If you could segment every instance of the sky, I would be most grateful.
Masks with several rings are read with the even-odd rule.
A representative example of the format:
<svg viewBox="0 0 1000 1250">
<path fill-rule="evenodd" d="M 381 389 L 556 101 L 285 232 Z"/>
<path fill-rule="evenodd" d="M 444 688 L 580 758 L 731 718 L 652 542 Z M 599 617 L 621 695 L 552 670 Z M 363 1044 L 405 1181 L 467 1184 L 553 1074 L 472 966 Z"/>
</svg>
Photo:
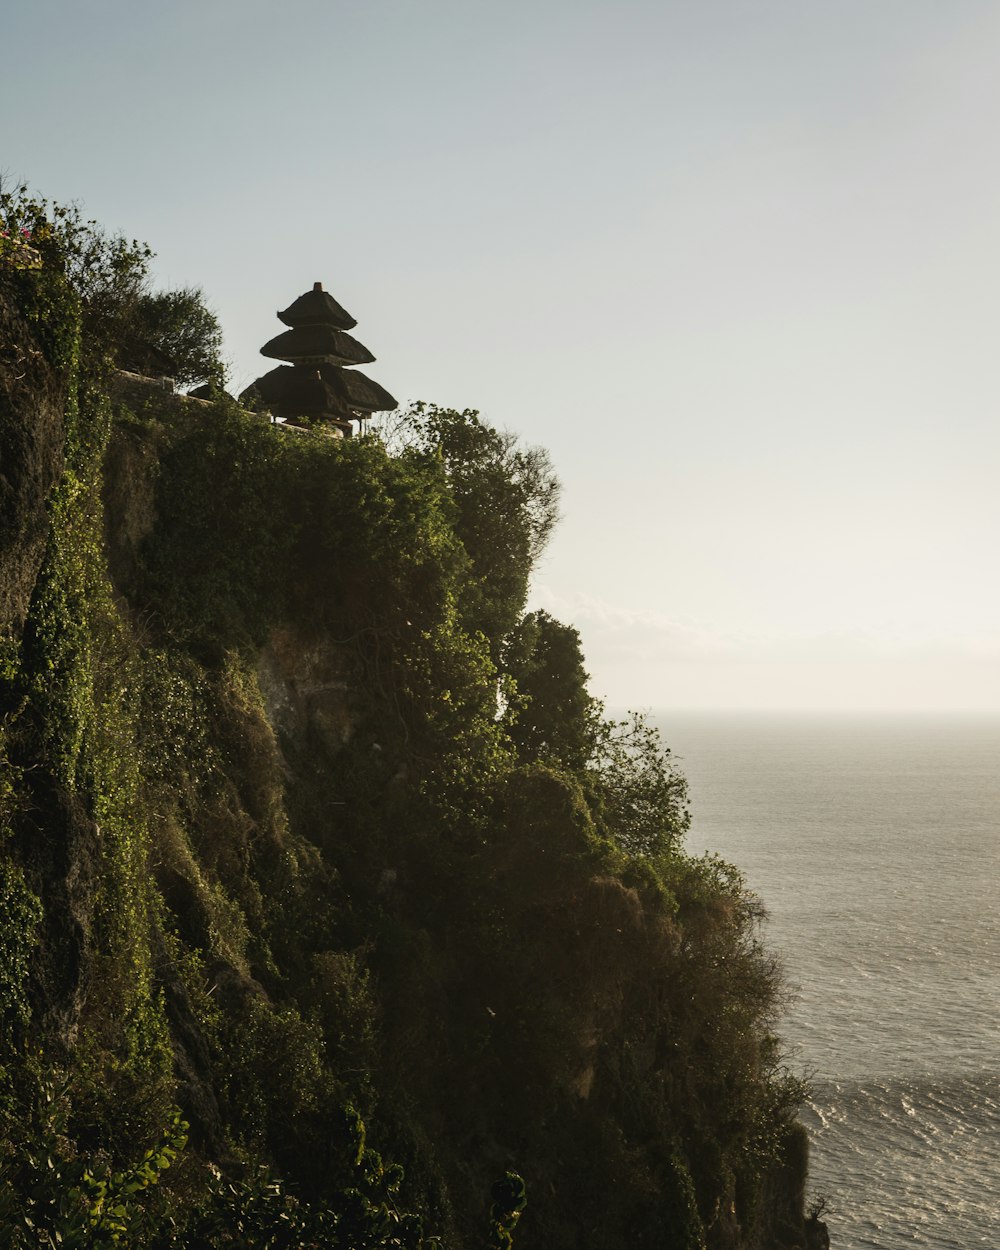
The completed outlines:
<svg viewBox="0 0 1000 1250">
<path fill-rule="evenodd" d="M 200 286 L 222 322 L 235 391 L 269 368 L 257 348 L 281 329 L 273 313 L 320 280 L 359 321 L 356 334 L 378 358 L 366 371 L 398 397 L 469 409 L 549 451 L 563 485 L 563 519 L 536 575 L 531 602 L 579 628 L 594 692 L 616 708 L 1000 713 L 1000 421 L 1000 7 L 992 0 L 457 0 L 170 0 L 36 0 L 4 14 L 0 84 L 0 171 L 153 247 L 159 287 Z"/>
</svg>

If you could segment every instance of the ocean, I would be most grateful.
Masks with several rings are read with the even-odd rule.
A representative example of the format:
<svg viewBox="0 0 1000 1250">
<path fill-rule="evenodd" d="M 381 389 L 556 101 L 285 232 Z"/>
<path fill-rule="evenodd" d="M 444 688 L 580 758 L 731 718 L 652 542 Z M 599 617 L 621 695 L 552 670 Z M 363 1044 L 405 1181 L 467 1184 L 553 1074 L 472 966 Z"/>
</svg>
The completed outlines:
<svg viewBox="0 0 1000 1250">
<path fill-rule="evenodd" d="M 716 852 L 740 867 L 769 910 L 766 937 L 781 958 L 796 995 L 781 1028 L 791 1068 L 811 1079 L 812 1097 L 801 1113 L 811 1137 L 810 1196 L 824 1199 L 834 1250 L 926 1248 L 957 1250 L 997 1244 L 1000 1231 L 1000 720 L 947 717 L 865 718 L 660 713 L 653 717 L 689 780 L 693 821 L 688 850 Z"/>
</svg>

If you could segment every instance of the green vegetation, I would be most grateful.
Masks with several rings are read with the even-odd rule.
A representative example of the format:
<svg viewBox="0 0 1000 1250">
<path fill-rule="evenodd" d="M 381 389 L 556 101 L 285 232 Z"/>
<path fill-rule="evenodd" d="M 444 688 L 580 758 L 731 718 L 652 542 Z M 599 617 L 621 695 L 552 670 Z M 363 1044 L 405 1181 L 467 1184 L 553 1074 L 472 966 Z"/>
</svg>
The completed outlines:
<svg viewBox="0 0 1000 1250">
<path fill-rule="evenodd" d="M 477 1247 L 702 1247 L 735 1250 L 802 1244 L 800 1133 L 793 1120 L 803 1089 L 784 1070 L 774 1027 L 781 1000 L 780 972 L 759 939 L 760 908 L 733 867 L 685 854 L 685 785 L 654 731 L 639 718 L 612 723 L 589 693 L 577 632 L 542 613 L 523 615 L 530 568 L 554 522 L 558 487 L 544 455 L 492 430 L 478 415 L 419 406 L 405 415 L 402 439 L 333 440 L 278 431 L 223 399 L 204 407 L 115 377 L 118 336 L 144 298 L 147 252 L 17 194 L 0 200 L 4 223 L 32 231 L 41 268 L 0 267 L 0 312 L 14 347 L 0 358 L 0 439 L 16 465 L 57 444 L 34 488 L 0 496 L 0 510 L 17 532 L 39 532 L 0 600 L 0 1110 L 9 1128 L 0 1158 L 1 1246 Z M 192 341 L 217 360 L 218 343 L 208 322 Z M 33 407 L 20 370 L 30 358 L 34 393 L 52 401 Z"/>
<path fill-rule="evenodd" d="M 153 253 L 145 244 L 106 232 L 96 221 L 84 219 L 79 206 L 54 204 L 35 196 L 23 185 L 6 190 L 0 177 L 0 242 L 7 236 L 7 252 L 0 246 L 0 265 L 10 279 L 23 273 L 9 240 L 31 244 L 32 266 L 40 271 L 33 282 L 26 277 L 17 284 L 42 337 L 65 334 L 66 303 L 77 302 L 82 316 L 83 340 L 91 367 L 103 362 L 128 367 L 152 349 L 173 358 L 173 376 L 181 386 L 203 382 L 222 387 L 227 372 L 221 358 L 222 340 L 220 325 L 197 287 L 159 293 L 151 290 L 149 268 Z M 66 302 L 52 291 L 67 291 Z"/>
<path fill-rule="evenodd" d="M 218 320 L 206 305 L 203 293 L 194 287 L 168 292 L 143 292 L 136 301 L 132 316 L 131 331 L 134 338 L 163 352 L 175 362 L 173 376 L 176 383 L 183 386 L 207 383 L 221 389 L 226 381 L 226 369 L 222 362 L 222 335 Z"/>
</svg>

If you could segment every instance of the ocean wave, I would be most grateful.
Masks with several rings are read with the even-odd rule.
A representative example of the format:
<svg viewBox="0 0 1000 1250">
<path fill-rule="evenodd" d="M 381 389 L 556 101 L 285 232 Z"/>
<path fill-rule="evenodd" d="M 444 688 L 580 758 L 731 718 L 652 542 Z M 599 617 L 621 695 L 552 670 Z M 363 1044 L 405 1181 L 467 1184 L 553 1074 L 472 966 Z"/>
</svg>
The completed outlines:
<svg viewBox="0 0 1000 1250">
<path fill-rule="evenodd" d="M 995 1147 L 1000 1134 L 1000 1074 L 944 1079 L 932 1076 L 818 1084 L 802 1115 L 811 1136 L 811 1176 L 813 1190 L 827 1197 L 838 1250 L 875 1245 L 881 1250 L 918 1246 L 936 1250 L 965 1250 L 972 1246 L 994 1244 L 994 1230 L 1000 1222 L 1000 1154 Z"/>
</svg>

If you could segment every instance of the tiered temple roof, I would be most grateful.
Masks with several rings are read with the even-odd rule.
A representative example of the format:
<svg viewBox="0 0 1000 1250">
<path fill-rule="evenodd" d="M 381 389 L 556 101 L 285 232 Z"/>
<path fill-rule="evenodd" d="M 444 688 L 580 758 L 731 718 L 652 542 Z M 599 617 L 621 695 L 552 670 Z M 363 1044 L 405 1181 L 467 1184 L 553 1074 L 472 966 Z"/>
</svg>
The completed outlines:
<svg viewBox="0 0 1000 1250">
<path fill-rule="evenodd" d="M 350 335 L 327 324 L 311 324 L 297 326 L 284 332 L 268 342 L 260 349 L 262 355 L 296 364 L 327 361 L 336 365 L 348 365 L 374 362 L 375 357 L 365 347 Z"/>
<path fill-rule="evenodd" d="M 329 324 L 340 330 L 346 331 L 354 328 L 358 323 L 329 293 L 323 290 L 322 284 L 316 283 L 311 291 L 306 292 L 296 300 L 286 310 L 277 313 L 278 319 L 289 327 L 317 324 Z"/>
<path fill-rule="evenodd" d="M 373 412 L 393 410 L 398 402 L 376 382 L 349 366 L 371 362 L 376 358 L 346 331 L 357 325 L 355 319 L 318 283 L 276 316 L 290 328 L 269 341 L 260 349 L 263 356 L 288 362 L 257 379 L 240 398 L 292 423 L 304 420 L 326 423 L 347 437 L 352 433 L 351 421 L 365 421 Z"/>
</svg>

